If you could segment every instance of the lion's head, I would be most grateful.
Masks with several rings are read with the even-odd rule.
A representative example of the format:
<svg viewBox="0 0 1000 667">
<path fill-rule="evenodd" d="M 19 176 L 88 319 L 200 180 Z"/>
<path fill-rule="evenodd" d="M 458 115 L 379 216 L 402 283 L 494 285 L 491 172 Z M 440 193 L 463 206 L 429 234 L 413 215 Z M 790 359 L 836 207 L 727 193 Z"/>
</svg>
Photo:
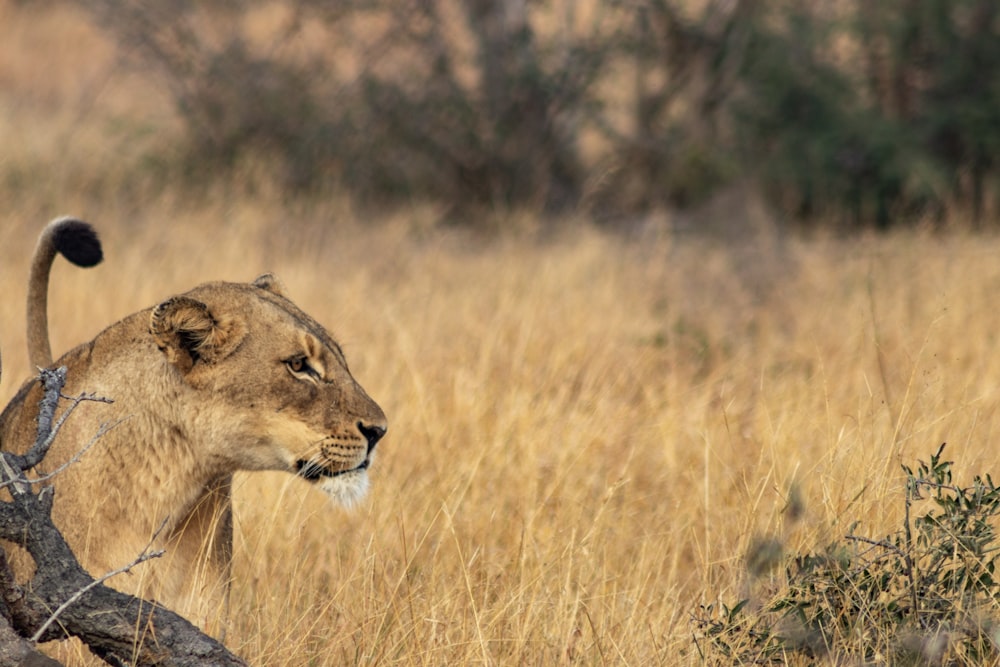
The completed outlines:
<svg viewBox="0 0 1000 667">
<path fill-rule="evenodd" d="M 244 470 L 287 470 L 315 483 L 329 495 L 348 506 L 365 494 L 368 486 L 367 469 L 372 460 L 375 446 L 387 429 L 383 411 L 351 376 L 342 350 L 325 329 L 286 298 L 276 278 L 265 274 L 250 284 L 212 283 L 160 303 L 150 313 L 150 335 L 170 367 L 194 392 L 213 399 L 200 417 L 214 438 L 229 445 L 233 465 Z"/>
</svg>

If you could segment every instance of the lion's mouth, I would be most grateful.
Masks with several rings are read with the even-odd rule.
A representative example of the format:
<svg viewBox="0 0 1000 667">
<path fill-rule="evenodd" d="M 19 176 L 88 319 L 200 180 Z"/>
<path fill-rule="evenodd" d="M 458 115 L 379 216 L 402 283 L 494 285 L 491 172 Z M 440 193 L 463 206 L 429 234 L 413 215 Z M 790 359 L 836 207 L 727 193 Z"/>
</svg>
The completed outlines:
<svg viewBox="0 0 1000 667">
<path fill-rule="evenodd" d="M 354 468 L 350 469 L 335 471 L 330 469 L 315 462 L 301 459 L 296 462 L 296 469 L 298 475 L 310 481 L 317 481 L 323 478 L 331 478 L 350 473 L 364 470 L 368 468 L 370 464 L 370 459 L 366 458 L 363 462 Z"/>
</svg>

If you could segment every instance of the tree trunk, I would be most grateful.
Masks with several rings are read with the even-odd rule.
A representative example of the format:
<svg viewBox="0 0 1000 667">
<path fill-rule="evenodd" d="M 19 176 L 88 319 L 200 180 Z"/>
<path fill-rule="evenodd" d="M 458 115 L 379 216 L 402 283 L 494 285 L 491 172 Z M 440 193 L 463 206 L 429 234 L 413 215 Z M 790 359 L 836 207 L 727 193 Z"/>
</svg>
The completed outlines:
<svg viewBox="0 0 1000 667">
<path fill-rule="evenodd" d="M 465 6 L 469 25 L 477 33 L 481 76 L 481 91 L 491 134 L 493 163 L 488 171 L 488 198 L 501 204 L 540 204 L 548 210 L 561 209 L 579 199 L 579 166 L 572 144 L 560 135 L 553 105 L 553 94 L 542 84 L 545 79 L 528 16 L 525 0 L 466 0 Z"/>
</svg>

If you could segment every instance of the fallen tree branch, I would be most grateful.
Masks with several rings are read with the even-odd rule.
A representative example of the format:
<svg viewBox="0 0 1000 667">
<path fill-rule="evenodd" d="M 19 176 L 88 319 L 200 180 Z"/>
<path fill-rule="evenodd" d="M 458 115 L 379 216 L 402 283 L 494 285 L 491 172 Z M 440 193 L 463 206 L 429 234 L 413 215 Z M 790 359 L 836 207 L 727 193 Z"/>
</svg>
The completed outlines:
<svg viewBox="0 0 1000 667">
<path fill-rule="evenodd" d="M 184 618 L 159 605 L 114 590 L 97 581 L 83 569 L 51 519 L 53 487 L 44 485 L 36 494 L 32 491 L 25 464 L 44 456 L 61 422 L 53 423 L 54 409 L 39 421 L 38 437 L 28 455 L 21 456 L 5 452 L 0 453 L 0 479 L 12 496 L 10 502 L 0 502 L 0 537 L 25 548 L 35 562 L 36 572 L 30 583 L 22 587 L 17 584 L 4 557 L 0 561 L 0 595 L 3 601 L 3 615 L 16 635 L 42 641 L 74 636 L 80 638 L 94 653 L 111 665 L 161 666 L 166 667 L 243 666 L 247 664 L 226 650 L 220 643 L 202 633 Z M 58 400 L 65 381 L 65 369 L 40 371 L 45 393 L 44 406 Z M 7 647 L 0 623 L 0 661 Z M 143 552 L 128 568 L 152 557 L 153 553 Z M 16 647 L 32 649 L 30 645 L 19 642 Z"/>
<path fill-rule="evenodd" d="M 166 524 L 165 520 L 154 534 L 146 548 L 132 561 L 126 565 L 106 573 L 77 591 L 58 607 L 32 636 L 29 641 L 37 642 L 45 633 L 48 628 L 54 623 L 61 613 L 77 601 L 88 591 L 117 575 L 128 572 L 133 568 L 142 563 L 153 558 L 158 558 L 164 554 L 164 550 L 151 550 L 152 545 Z"/>
<path fill-rule="evenodd" d="M 32 643 L 18 634 L 5 619 L 0 618 L 0 667 L 61 667 L 60 663 L 36 650 Z"/>
</svg>

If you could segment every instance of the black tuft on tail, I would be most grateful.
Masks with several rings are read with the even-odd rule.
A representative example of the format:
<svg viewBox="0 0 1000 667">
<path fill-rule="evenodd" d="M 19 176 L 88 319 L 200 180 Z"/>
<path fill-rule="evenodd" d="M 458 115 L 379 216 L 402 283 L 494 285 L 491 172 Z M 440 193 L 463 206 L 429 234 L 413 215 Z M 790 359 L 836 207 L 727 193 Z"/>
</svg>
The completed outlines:
<svg viewBox="0 0 1000 667">
<path fill-rule="evenodd" d="M 103 255 L 101 244 L 96 232 L 89 223 L 74 219 L 67 219 L 59 227 L 53 239 L 56 249 L 68 260 L 77 266 L 86 267 L 93 267 L 102 261 Z"/>
</svg>

